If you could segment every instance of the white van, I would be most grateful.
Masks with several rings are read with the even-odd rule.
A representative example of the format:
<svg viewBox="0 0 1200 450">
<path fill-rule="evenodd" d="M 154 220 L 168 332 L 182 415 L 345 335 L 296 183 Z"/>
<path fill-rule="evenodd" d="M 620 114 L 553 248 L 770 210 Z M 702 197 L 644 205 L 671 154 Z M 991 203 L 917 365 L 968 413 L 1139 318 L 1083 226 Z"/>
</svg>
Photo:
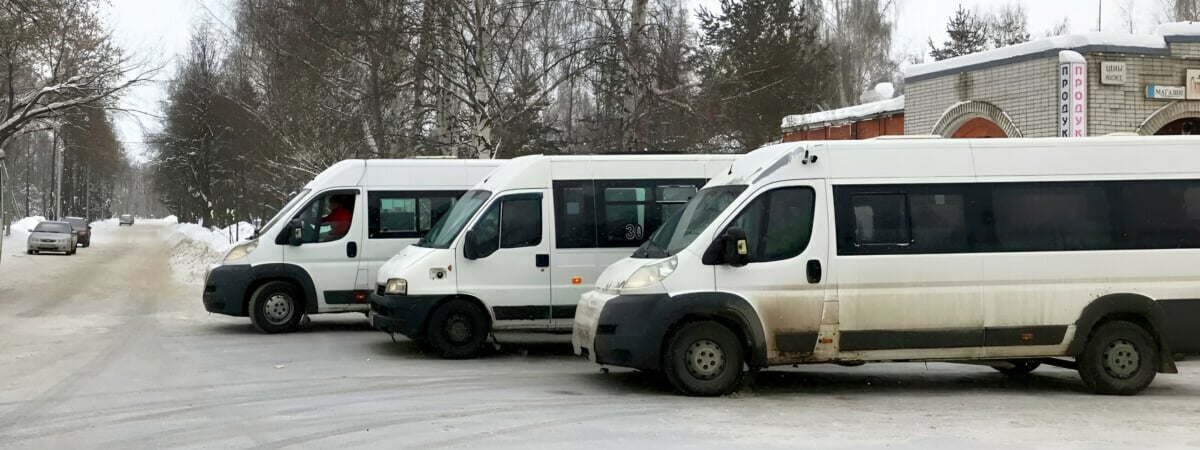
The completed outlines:
<svg viewBox="0 0 1200 450">
<path fill-rule="evenodd" d="M 404 247 L 418 239 L 452 207 L 465 190 L 481 180 L 504 161 L 431 159 L 427 160 L 348 160 L 337 163 L 316 176 L 249 240 L 234 247 L 207 274 L 203 299 L 207 311 L 234 316 L 249 316 L 256 328 L 265 333 L 287 332 L 295 329 L 305 314 L 368 311 L 368 296 L 379 267 Z"/>
<path fill-rule="evenodd" d="M 718 395 L 738 388 L 745 367 L 828 362 L 848 364 L 876 361 L 954 361 L 987 364 L 1009 374 L 1025 374 L 1043 363 L 1077 369 L 1089 389 L 1104 394 L 1135 394 L 1147 386 L 1158 373 L 1176 373 L 1171 351 L 1196 351 L 1200 331 L 1200 177 L 1200 137 L 1123 137 L 1119 138 L 951 140 L 922 139 L 789 143 L 756 150 L 737 162 L 730 173 L 713 180 L 688 203 L 682 214 L 660 228 L 643 250 L 608 267 L 578 305 L 573 340 L 575 351 L 599 363 L 664 373 L 677 390 L 690 395 Z"/>
<path fill-rule="evenodd" d="M 452 211 L 419 242 L 401 251 L 379 271 L 377 292 L 371 296 L 372 325 L 381 330 L 406 335 L 447 358 L 474 357 L 491 334 L 497 341 L 531 337 L 530 333 L 542 333 L 541 339 L 554 340 L 544 333 L 554 333 L 568 341 L 576 303 L 607 264 L 628 255 L 712 177 L 728 172 L 736 155 L 625 155 L 621 156 L 530 156 L 513 159 L 465 194 Z"/>
</svg>

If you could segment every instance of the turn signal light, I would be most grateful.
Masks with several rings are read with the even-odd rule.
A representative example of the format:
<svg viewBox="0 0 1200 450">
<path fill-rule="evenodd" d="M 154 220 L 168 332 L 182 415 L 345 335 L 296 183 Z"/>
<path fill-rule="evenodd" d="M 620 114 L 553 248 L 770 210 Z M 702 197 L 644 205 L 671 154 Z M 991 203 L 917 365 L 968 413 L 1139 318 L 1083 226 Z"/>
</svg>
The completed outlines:
<svg viewBox="0 0 1200 450">
<path fill-rule="evenodd" d="M 572 284 L 581 284 L 582 282 L 582 278 L 580 277 L 573 277 L 571 280 Z"/>
</svg>

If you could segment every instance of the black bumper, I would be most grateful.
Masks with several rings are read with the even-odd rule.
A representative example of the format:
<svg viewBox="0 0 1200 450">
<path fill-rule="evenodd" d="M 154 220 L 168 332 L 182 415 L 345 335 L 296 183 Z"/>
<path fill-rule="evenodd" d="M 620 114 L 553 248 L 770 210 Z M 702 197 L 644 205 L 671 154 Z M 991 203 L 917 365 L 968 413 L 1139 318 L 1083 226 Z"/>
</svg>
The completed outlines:
<svg viewBox="0 0 1200 450">
<path fill-rule="evenodd" d="M 208 312 L 245 317 L 247 309 L 246 305 L 247 289 L 257 276 L 250 265 L 222 265 L 213 269 L 207 276 L 203 296 L 203 301 L 205 308 Z"/>
<path fill-rule="evenodd" d="M 664 294 L 618 296 L 606 302 L 601 312 L 592 347 L 596 362 L 600 364 L 627 367 L 650 371 L 660 370 L 660 352 L 669 324 L 663 310 L 670 298 Z"/>
<path fill-rule="evenodd" d="M 445 296 L 418 296 L 396 295 L 383 295 L 375 292 L 370 295 L 371 324 L 374 328 L 390 333 L 398 333 L 413 339 L 419 339 L 424 328 L 424 322 L 429 312 Z"/>
</svg>

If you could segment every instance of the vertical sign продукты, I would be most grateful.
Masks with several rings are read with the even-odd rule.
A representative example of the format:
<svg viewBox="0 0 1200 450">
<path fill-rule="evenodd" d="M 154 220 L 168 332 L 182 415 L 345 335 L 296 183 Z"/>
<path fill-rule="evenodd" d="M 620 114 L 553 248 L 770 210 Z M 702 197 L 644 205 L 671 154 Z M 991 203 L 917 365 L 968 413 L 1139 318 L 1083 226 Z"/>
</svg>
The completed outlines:
<svg viewBox="0 0 1200 450">
<path fill-rule="evenodd" d="M 1059 137 L 1087 137 L 1087 63 L 1081 54 L 1073 51 L 1060 51 L 1059 56 L 1059 112 L 1058 123 Z"/>
</svg>

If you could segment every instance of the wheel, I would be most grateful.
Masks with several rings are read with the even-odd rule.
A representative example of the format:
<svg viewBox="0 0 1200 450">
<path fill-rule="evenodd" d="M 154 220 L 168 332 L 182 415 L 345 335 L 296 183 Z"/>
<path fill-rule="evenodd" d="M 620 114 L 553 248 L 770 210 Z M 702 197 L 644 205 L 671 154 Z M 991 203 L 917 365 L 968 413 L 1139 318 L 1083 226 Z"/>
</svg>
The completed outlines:
<svg viewBox="0 0 1200 450">
<path fill-rule="evenodd" d="M 27 250 L 27 254 L 29 255 L 33 255 L 35 252 L 32 250 Z"/>
<path fill-rule="evenodd" d="M 668 380 L 681 393 L 698 396 L 713 396 L 727 394 L 738 388 L 742 379 L 744 359 L 742 346 L 736 335 L 726 327 L 718 323 L 705 321 L 689 323 L 673 333 L 669 339 L 663 367 Z"/>
<path fill-rule="evenodd" d="M 67 255 L 75 255 L 77 251 L 77 248 L 73 247 L 68 251 Z"/>
<path fill-rule="evenodd" d="M 1040 361 L 1029 359 L 1008 360 L 1014 367 L 1009 367 L 993 366 L 994 369 L 1006 375 L 1015 376 L 1025 375 L 1040 367 L 1041 363 Z"/>
<path fill-rule="evenodd" d="M 424 341 L 436 353 L 448 359 L 464 359 L 476 356 L 486 341 L 490 328 L 490 318 L 486 311 L 474 303 L 461 299 L 452 299 L 437 307 L 430 316 L 424 335 Z"/>
<path fill-rule="evenodd" d="M 289 332 L 296 329 L 304 315 L 303 308 L 303 294 L 292 284 L 281 281 L 273 281 L 264 284 L 254 291 L 249 307 L 249 315 L 254 326 L 261 332 L 271 334 L 276 333 Z"/>
<path fill-rule="evenodd" d="M 86 243 L 82 244 L 83 247 L 86 248 L 90 247 L 90 243 Z"/>
<path fill-rule="evenodd" d="M 1099 394 L 1120 395 L 1133 395 L 1147 387 L 1155 378 L 1160 356 L 1154 339 L 1149 332 L 1142 327 L 1133 323 L 1124 321 L 1111 321 L 1100 325 L 1092 331 L 1081 355 L 1077 358 L 1078 370 L 1085 385 L 1092 391 Z"/>
</svg>

